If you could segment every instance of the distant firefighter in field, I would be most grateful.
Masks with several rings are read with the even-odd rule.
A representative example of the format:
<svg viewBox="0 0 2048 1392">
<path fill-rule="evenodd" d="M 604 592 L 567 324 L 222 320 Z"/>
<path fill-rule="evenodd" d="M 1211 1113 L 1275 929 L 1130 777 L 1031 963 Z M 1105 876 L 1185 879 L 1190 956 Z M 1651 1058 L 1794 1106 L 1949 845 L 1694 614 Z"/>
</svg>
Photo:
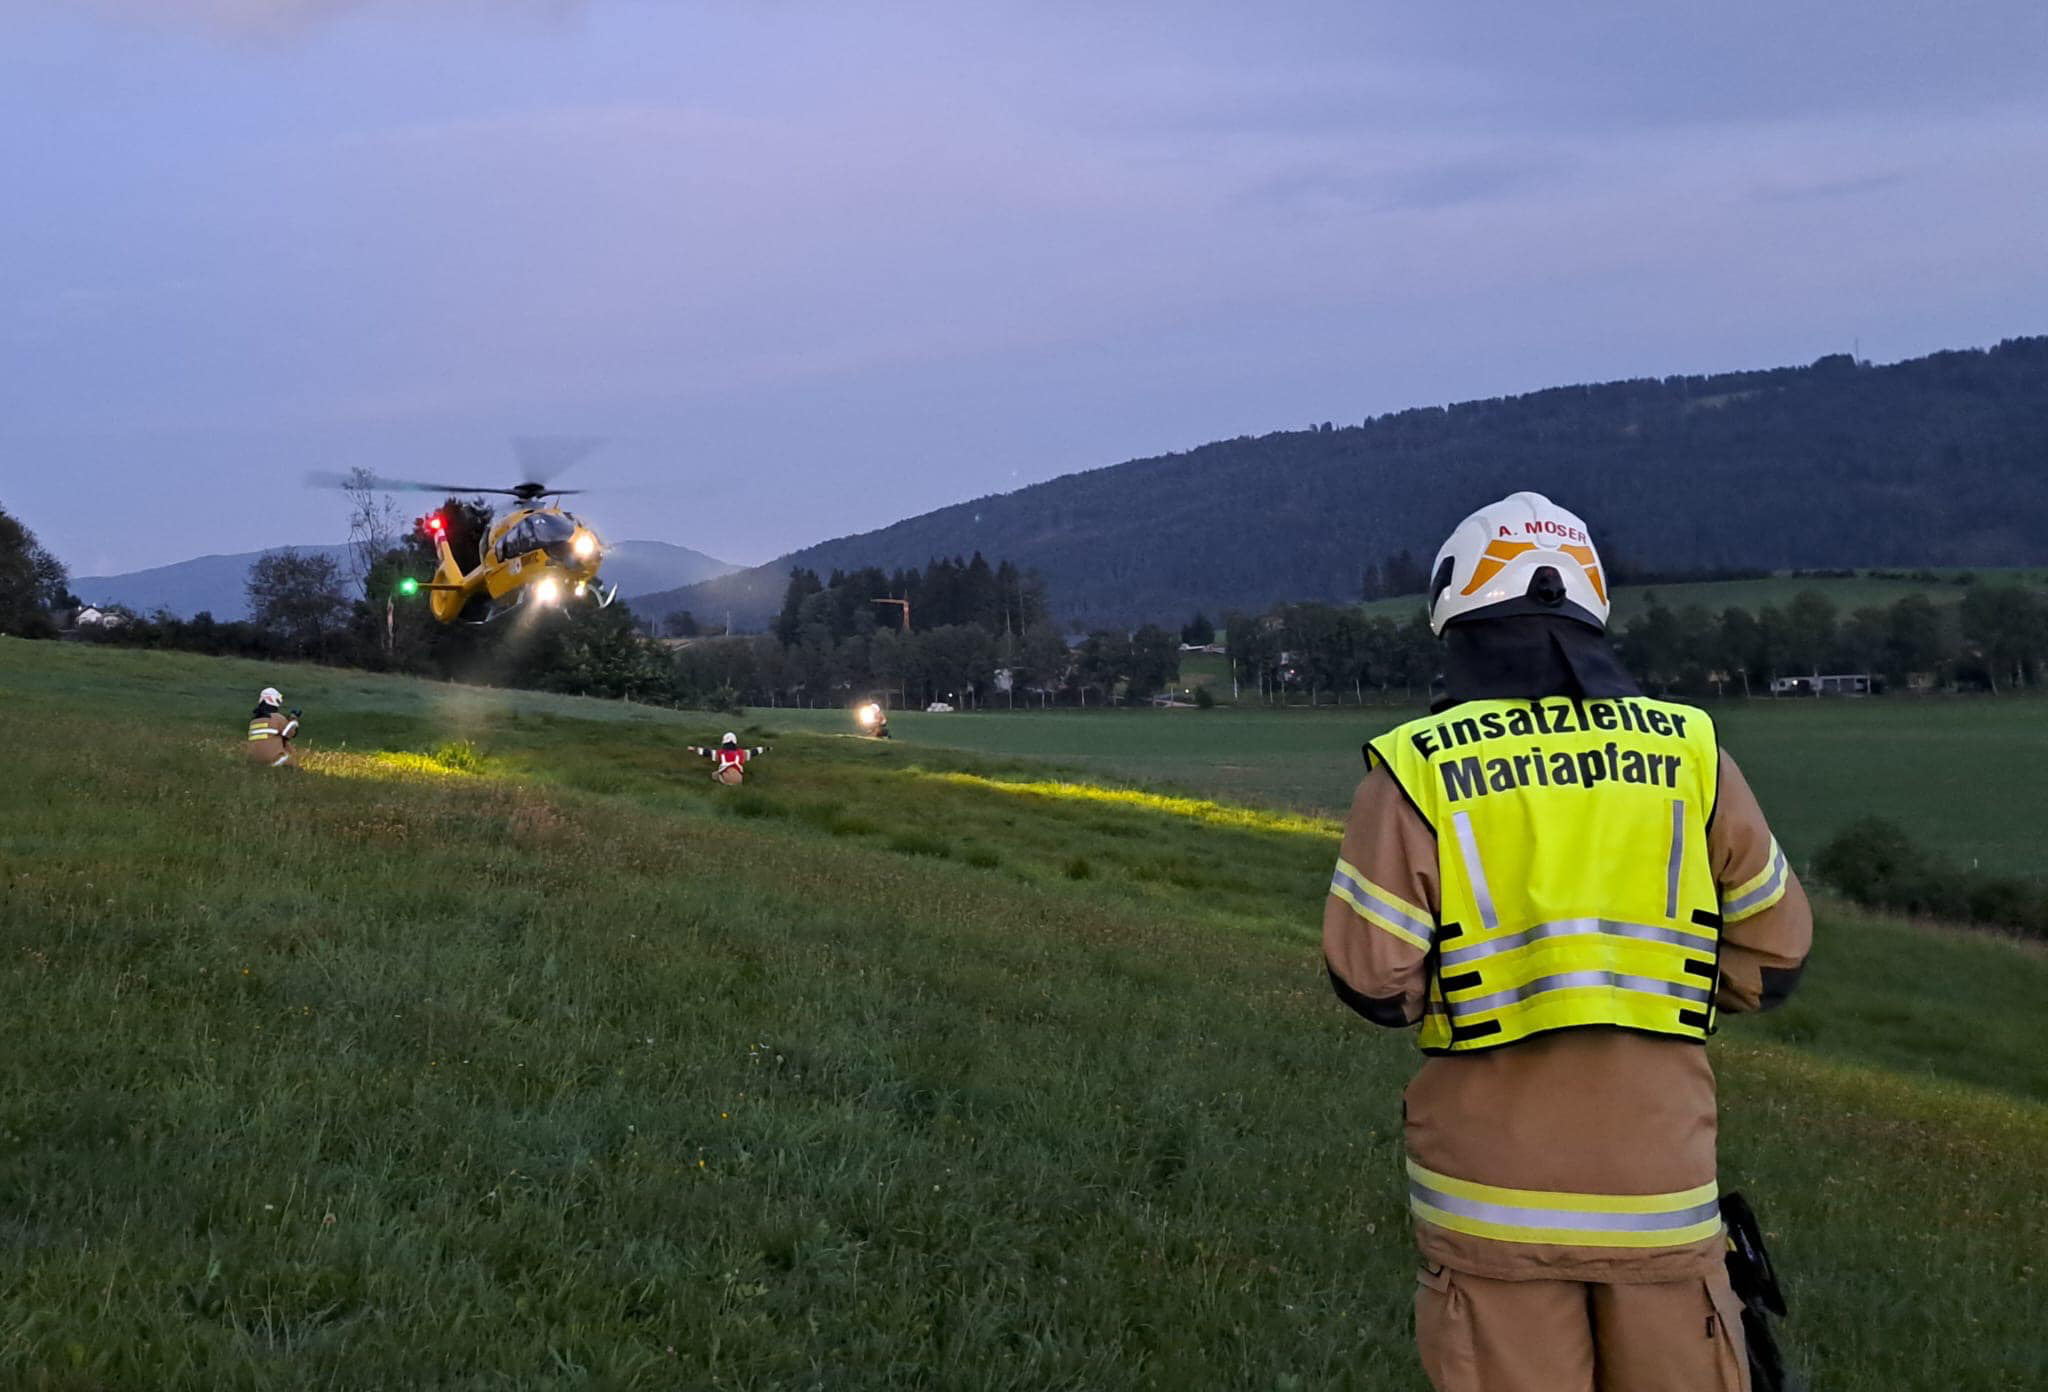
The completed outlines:
<svg viewBox="0 0 2048 1392">
<path fill-rule="evenodd" d="M 260 693 L 249 723 L 247 735 L 247 755 L 251 762 L 271 767 L 294 766 L 292 745 L 300 726 L 300 710 L 282 711 L 283 697 L 276 688 L 267 687 Z"/>
<path fill-rule="evenodd" d="M 726 732 L 717 747 L 690 746 L 691 753 L 713 761 L 712 777 L 715 781 L 728 786 L 737 786 L 743 782 L 745 765 L 752 759 L 768 752 L 767 746 L 749 748 L 740 746 L 736 732 Z"/>
</svg>

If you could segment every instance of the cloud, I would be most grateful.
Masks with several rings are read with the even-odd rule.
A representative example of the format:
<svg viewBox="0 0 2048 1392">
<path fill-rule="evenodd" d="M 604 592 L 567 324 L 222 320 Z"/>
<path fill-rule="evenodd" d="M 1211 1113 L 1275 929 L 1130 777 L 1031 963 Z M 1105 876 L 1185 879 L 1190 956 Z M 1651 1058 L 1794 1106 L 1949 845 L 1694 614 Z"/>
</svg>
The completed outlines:
<svg viewBox="0 0 2048 1392">
<path fill-rule="evenodd" d="M 1904 170 L 1892 170 L 1881 172 L 1801 179 L 1794 178 L 1773 180 L 1759 185 L 1754 195 L 1758 202 L 1794 202 L 1846 197 L 1886 189 L 1904 182 L 1911 176 Z"/>
</svg>

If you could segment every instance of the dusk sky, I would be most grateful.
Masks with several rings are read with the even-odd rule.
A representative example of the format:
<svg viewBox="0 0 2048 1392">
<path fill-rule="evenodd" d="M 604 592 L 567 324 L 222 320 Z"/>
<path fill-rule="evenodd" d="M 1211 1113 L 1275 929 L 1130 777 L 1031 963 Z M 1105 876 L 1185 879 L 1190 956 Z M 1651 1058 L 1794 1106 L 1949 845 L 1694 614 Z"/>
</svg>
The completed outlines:
<svg viewBox="0 0 2048 1392">
<path fill-rule="evenodd" d="M 603 490 L 578 504 L 605 534 L 680 542 L 739 563 L 1059 474 L 1227 437 L 1575 381 L 1779 365 L 1846 350 L 1880 361 L 2048 331 L 2048 9 L 2040 0 L 1527 4 L 801 3 L 797 0 L 0 0 L 0 500 L 81 575 L 344 536 L 342 500 L 302 485 L 316 468 L 509 483 L 515 434 L 604 436 L 568 482 Z"/>
</svg>

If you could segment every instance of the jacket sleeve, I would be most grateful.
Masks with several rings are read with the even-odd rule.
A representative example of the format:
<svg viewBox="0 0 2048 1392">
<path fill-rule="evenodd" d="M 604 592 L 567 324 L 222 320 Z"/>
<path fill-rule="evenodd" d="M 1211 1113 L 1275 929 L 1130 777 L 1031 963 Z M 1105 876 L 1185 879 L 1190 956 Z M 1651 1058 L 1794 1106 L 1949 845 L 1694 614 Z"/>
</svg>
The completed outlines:
<svg viewBox="0 0 2048 1392">
<path fill-rule="evenodd" d="M 1374 1023 L 1390 1027 L 1412 1026 L 1423 1018 L 1429 955 L 1439 904 L 1436 845 L 1433 833 L 1384 767 L 1373 769 L 1359 785 L 1345 830 L 1324 911 L 1323 943 L 1326 965 L 1335 993 L 1344 1004 Z"/>
<path fill-rule="evenodd" d="M 1716 1002 L 1722 1011 L 1733 1013 L 1767 1010 L 1782 1004 L 1795 988 L 1812 944 L 1812 916 L 1810 902 L 1768 826 L 1753 793 L 1734 761 L 1723 751 L 1720 758 L 1718 797 L 1708 832 L 1709 852 L 1720 896 L 1722 917 L 1721 978 Z"/>
</svg>

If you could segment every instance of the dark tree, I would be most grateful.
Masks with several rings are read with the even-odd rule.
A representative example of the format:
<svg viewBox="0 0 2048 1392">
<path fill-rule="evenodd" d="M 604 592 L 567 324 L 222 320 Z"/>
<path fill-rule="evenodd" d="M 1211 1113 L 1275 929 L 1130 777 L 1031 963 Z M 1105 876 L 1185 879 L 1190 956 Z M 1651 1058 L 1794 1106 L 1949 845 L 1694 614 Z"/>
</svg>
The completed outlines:
<svg viewBox="0 0 2048 1392">
<path fill-rule="evenodd" d="M 1973 586 L 1961 603 L 1962 633 L 1979 651 L 1988 685 L 1996 692 L 2005 681 L 2016 686 L 2038 678 L 2040 665 L 2048 651 L 2048 604 L 2030 590 L 2008 585 Z"/>
<path fill-rule="evenodd" d="M 1389 597 L 1426 593 L 1429 579 L 1424 566 L 1409 549 L 1403 548 L 1386 559 L 1381 569 L 1381 575 L 1384 594 Z"/>
<path fill-rule="evenodd" d="M 350 607 L 339 568 L 330 556 L 303 554 L 288 548 L 263 554 L 251 567 L 245 589 L 254 624 L 275 634 L 288 650 L 306 656 L 325 656 L 341 632 Z"/>
<path fill-rule="evenodd" d="M 38 542 L 33 533 L 10 515 L 0 509 L 0 633 L 26 637 L 48 637 L 56 630 L 49 611 L 66 603 L 68 579 L 64 566 Z"/>
<path fill-rule="evenodd" d="M 1179 671 L 1178 643 L 1172 634 L 1159 626 L 1149 624 L 1140 627 L 1128 638 L 1123 665 L 1129 699 L 1144 700 L 1169 686 L 1177 679 Z"/>
</svg>

